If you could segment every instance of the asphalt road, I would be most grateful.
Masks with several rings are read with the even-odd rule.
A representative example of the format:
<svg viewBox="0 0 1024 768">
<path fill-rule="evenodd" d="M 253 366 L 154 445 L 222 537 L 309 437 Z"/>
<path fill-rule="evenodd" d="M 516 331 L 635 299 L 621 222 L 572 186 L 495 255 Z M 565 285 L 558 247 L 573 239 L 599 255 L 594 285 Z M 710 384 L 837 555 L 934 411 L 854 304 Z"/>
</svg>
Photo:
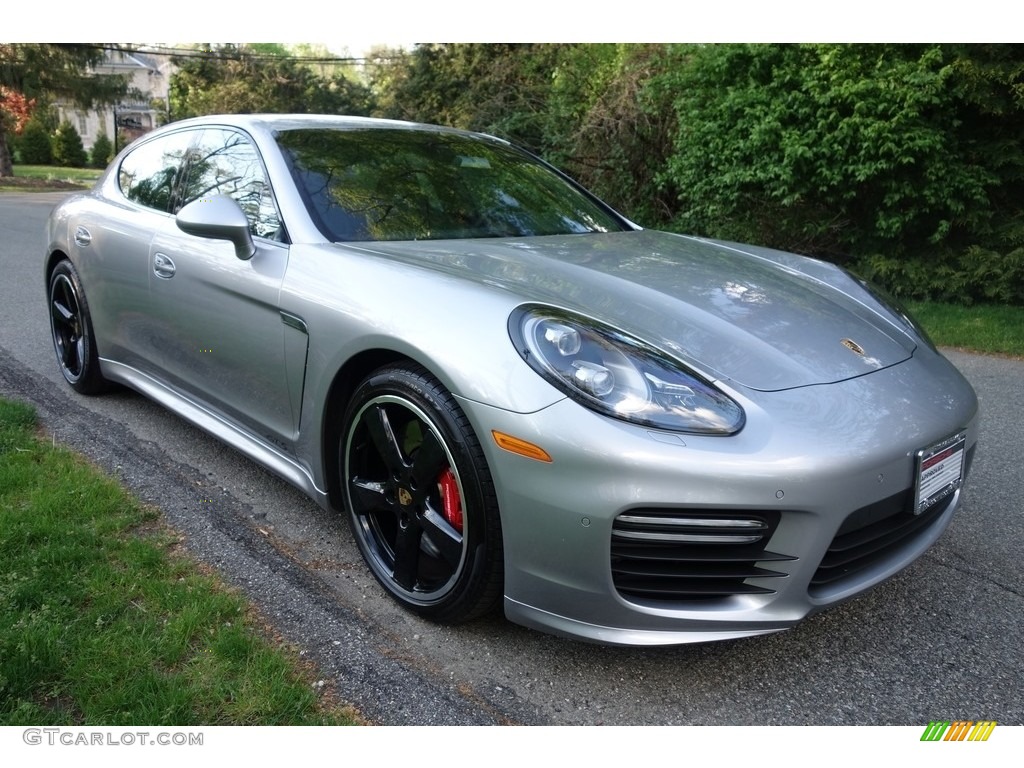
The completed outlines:
<svg viewBox="0 0 1024 768">
<path fill-rule="evenodd" d="M 278 633 L 320 667 L 323 684 L 380 724 L 835 725 L 924 725 L 935 719 L 995 720 L 1002 724 L 1024 725 L 1024 568 L 1024 478 L 1024 362 L 949 352 L 976 388 L 983 408 L 982 440 L 960 513 L 938 544 L 910 568 L 865 596 L 807 620 L 792 631 L 765 637 L 699 646 L 653 649 L 606 648 L 557 639 L 495 619 L 453 629 L 432 625 L 403 612 L 384 596 L 364 566 L 342 519 L 325 512 L 283 482 L 141 396 L 122 390 L 97 399 L 78 396 L 65 385 L 57 370 L 49 338 L 42 273 L 43 221 L 61 194 L 0 194 L 0 395 L 32 403 L 55 438 L 78 449 L 144 499 L 159 506 L 191 552 L 244 592 Z"/>
</svg>

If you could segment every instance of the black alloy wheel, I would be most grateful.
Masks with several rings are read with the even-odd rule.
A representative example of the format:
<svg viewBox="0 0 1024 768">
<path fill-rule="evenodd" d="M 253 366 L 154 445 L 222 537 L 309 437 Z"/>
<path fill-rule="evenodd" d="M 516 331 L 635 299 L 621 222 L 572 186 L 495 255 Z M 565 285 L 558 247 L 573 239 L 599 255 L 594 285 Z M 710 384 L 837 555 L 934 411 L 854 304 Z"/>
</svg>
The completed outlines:
<svg viewBox="0 0 1024 768">
<path fill-rule="evenodd" d="M 51 331 L 58 364 L 64 378 L 75 390 L 83 394 L 97 394 L 106 389 L 107 384 L 100 370 L 88 305 L 78 274 L 70 260 L 61 260 L 54 269 L 51 275 L 49 287 L 49 308 Z"/>
<path fill-rule="evenodd" d="M 356 390 L 347 413 L 341 448 L 341 472 L 351 527 L 359 547 L 375 578 L 404 606 L 425 617 L 452 624 L 473 619 L 491 610 L 501 595 L 503 569 L 500 522 L 492 480 L 478 440 L 454 398 L 424 369 L 410 364 L 382 368 L 367 378 Z"/>
</svg>

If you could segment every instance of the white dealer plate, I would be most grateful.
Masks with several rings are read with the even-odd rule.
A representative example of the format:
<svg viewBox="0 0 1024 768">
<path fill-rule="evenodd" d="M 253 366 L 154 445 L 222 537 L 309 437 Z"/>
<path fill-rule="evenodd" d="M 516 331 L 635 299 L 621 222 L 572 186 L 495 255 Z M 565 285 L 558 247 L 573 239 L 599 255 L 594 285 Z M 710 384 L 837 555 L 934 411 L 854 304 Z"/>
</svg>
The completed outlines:
<svg viewBox="0 0 1024 768">
<path fill-rule="evenodd" d="M 917 453 L 916 491 L 914 513 L 920 514 L 955 491 L 963 484 L 966 432 L 962 432 Z"/>
</svg>

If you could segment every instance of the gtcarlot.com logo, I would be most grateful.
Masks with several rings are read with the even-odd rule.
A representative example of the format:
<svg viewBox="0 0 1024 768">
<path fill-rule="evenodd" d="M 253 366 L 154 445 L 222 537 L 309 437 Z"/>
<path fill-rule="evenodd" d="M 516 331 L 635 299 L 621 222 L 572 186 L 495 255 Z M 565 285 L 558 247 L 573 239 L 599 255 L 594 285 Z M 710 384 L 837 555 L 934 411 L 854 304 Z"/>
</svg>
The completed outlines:
<svg viewBox="0 0 1024 768">
<path fill-rule="evenodd" d="M 920 741 L 987 741 L 997 725 L 996 721 L 931 721 L 921 736 Z"/>
<path fill-rule="evenodd" d="M 160 732 L 120 730 L 116 731 L 90 731 L 82 729 L 51 727 L 45 728 L 26 728 L 22 734 L 22 739 L 25 744 L 32 746 L 149 746 L 204 746 L 204 734 L 200 732 Z"/>
</svg>

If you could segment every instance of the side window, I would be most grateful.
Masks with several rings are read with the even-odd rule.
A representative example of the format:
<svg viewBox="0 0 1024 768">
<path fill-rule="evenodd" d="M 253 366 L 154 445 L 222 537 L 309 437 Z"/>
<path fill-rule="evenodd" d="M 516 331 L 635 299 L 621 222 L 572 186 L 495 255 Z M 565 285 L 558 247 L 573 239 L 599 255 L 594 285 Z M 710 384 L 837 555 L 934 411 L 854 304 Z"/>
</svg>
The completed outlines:
<svg viewBox="0 0 1024 768">
<path fill-rule="evenodd" d="M 281 223 L 271 193 L 269 184 L 255 148 L 245 136 L 230 129 L 205 129 L 190 153 L 187 178 L 182 191 L 182 205 L 204 196 L 221 195 L 230 197 L 238 203 L 248 218 L 252 235 L 277 240 L 281 235 Z"/>
<path fill-rule="evenodd" d="M 146 143 L 135 149 L 124 158 L 119 169 L 119 185 L 122 192 L 128 199 L 145 206 L 164 212 L 171 212 L 173 188 L 187 153 L 188 147 L 196 134 L 193 130 L 175 133 Z"/>
</svg>

